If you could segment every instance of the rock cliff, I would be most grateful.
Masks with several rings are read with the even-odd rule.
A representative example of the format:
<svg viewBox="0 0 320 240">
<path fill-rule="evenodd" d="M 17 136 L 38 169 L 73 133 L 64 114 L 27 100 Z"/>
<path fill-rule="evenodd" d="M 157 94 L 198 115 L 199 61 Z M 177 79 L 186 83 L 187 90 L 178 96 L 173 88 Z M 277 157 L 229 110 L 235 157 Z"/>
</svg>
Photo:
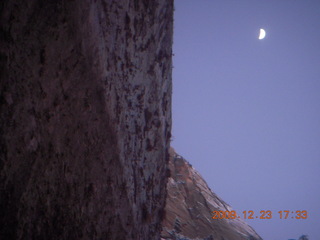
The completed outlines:
<svg viewBox="0 0 320 240">
<path fill-rule="evenodd" d="M 2 0 L 0 4 L 0 198 L 0 239 L 117 239 L 159 239 L 162 218 L 166 195 L 167 163 L 171 124 L 171 61 L 173 0 L 82 0 L 76 1 L 50 0 L 46 1 L 30 0 Z"/>
<path fill-rule="evenodd" d="M 161 236 L 163 240 L 176 240 L 180 239 L 187 240 L 194 240 L 198 239 L 205 240 L 261 240 L 261 237 L 248 225 L 241 218 L 231 219 L 212 219 L 213 215 L 212 211 L 232 211 L 232 208 L 211 191 L 204 180 L 196 170 L 184 159 L 171 148 L 169 166 L 171 175 L 167 184 L 167 197 L 165 211 L 165 217 L 163 221 L 163 230 Z"/>
</svg>

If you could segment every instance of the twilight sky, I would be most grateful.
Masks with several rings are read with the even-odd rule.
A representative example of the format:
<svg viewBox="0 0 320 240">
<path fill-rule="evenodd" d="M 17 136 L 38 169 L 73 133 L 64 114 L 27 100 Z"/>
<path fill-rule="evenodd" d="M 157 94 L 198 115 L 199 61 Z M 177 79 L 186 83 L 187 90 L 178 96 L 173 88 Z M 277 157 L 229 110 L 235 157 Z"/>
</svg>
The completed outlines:
<svg viewBox="0 0 320 240">
<path fill-rule="evenodd" d="M 274 213 L 272 219 L 261 220 L 257 219 L 246 221 L 266 240 L 279 240 L 296 239 L 303 234 L 308 234 L 311 240 L 320 240 L 320 0 L 175 0 L 175 12 L 173 74 L 173 139 L 172 146 L 200 172 L 210 187 L 215 192 L 238 212 L 254 210 L 257 216 L 261 210 L 270 210 Z M 307 220 L 292 219 L 292 214 L 286 219 L 280 219 L 278 210 L 308 210 Z M 259 28 L 264 28 L 267 34 L 265 39 L 258 40 Z"/>
</svg>

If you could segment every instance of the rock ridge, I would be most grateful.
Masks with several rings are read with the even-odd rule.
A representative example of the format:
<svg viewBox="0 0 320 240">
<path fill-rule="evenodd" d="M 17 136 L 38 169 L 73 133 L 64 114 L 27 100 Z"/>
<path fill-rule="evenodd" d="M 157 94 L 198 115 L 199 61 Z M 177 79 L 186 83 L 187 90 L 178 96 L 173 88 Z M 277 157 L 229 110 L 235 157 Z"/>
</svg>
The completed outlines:
<svg viewBox="0 0 320 240">
<path fill-rule="evenodd" d="M 240 218 L 232 219 L 212 219 L 212 211 L 232 211 L 232 208 L 220 198 L 210 189 L 205 181 L 201 176 L 183 157 L 179 155 L 171 147 L 170 152 L 170 162 L 169 160 L 170 176 L 167 185 L 167 195 L 165 211 L 165 217 L 162 223 L 163 228 L 161 238 L 167 240 L 179 239 L 188 240 L 262 240 L 262 238 L 246 223 Z"/>
</svg>

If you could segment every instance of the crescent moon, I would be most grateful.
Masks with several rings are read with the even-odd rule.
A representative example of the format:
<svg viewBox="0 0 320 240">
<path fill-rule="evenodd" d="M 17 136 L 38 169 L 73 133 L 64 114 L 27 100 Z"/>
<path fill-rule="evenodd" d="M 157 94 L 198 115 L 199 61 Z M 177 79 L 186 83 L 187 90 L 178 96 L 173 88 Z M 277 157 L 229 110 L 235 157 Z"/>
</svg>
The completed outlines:
<svg viewBox="0 0 320 240">
<path fill-rule="evenodd" d="M 266 35 L 266 33 L 264 29 L 260 29 L 259 40 L 264 39 Z"/>
</svg>

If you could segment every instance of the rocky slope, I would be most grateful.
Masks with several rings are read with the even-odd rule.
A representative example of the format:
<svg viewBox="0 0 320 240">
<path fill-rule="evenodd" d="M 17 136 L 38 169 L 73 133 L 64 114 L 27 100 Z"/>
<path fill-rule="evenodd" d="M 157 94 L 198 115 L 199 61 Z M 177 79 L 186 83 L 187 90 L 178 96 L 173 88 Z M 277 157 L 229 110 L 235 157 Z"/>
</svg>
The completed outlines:
<svg viewBox="0 0 320 240">
<path fill-rule="evenodd" d="M 2 0 L 0 4 L 0 232 L 0 239 L 117 239 L 159 239 L 164 205 L 167 174 L 166 163 L 171 124 L 171 63 L 173 0 L 82 0 L 76 1 L 50 0 L 46 1 L 30 0 Z"/>
<path fill-rule="evenodd" d="M 232 208 L 211 191 L 204 180 L 196 170 L 184 159 L 180 156 L 171 148 L 169 165 L 171 175 L 167 184 L 167 191 L 168 191 L 165 210 L 165 218 L 162 223 L 163 229 L 161 237 L 167 240 L 176 239 L 193 240 L 197 239 L 214 240 L 261 240 L 261 237 L 248 225 L 241 218 L 231 219 L 212 219 L 213 211 L 232 211 Z"/>
</svg>

